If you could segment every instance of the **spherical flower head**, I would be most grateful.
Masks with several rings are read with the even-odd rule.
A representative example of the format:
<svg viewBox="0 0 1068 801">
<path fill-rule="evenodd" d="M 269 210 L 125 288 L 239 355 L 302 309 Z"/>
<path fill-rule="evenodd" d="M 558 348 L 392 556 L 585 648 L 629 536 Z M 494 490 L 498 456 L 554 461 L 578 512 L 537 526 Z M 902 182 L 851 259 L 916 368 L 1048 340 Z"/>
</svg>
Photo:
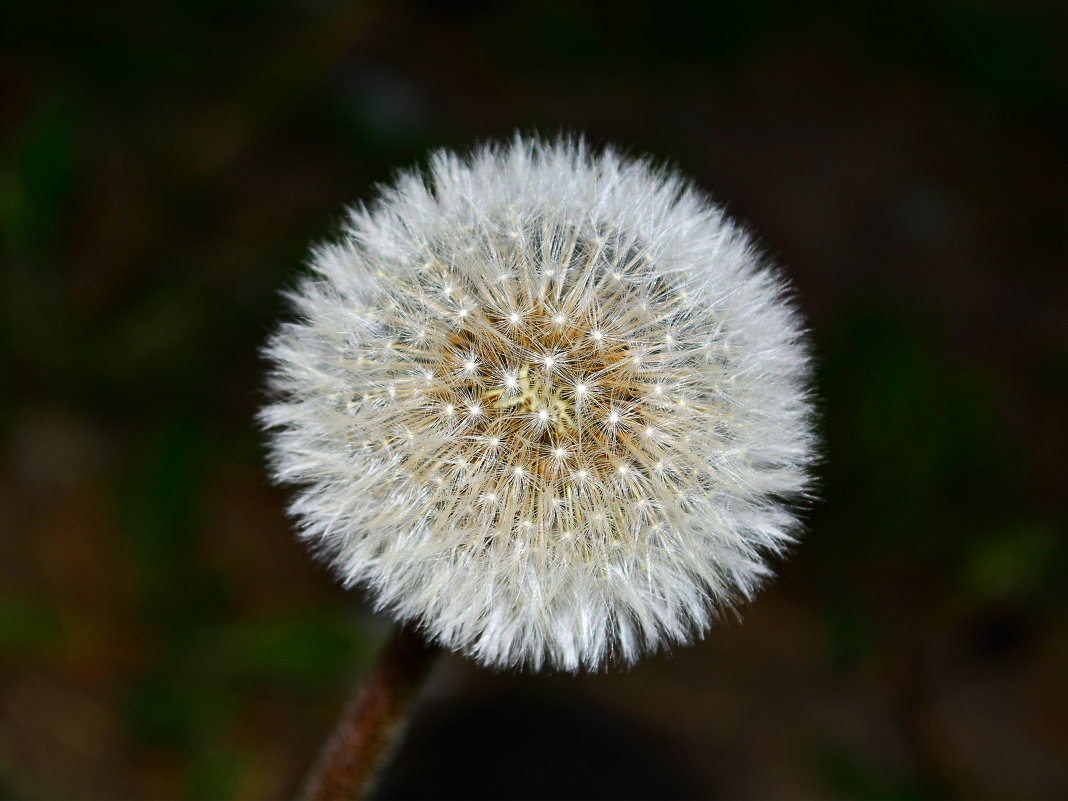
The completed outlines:
<svg viewBox="0 0 1068 801">
<path fill-rule="evenodd" d="M 783 277 L 765 265 L 749 237 L 679 176 L 612 152 L 592 153 L 579 141 L 517 138 L 508 145 L 484 147 L 468 157 L 438 151 L 425 173 L 405 172 L 370 207 L 351 210 L 342 239 L 315 249 L 311 274 L 291 295 L 299 318 L 282 326 L 268 346 L 275 400 L 263 411 L 277 480 L 300 486 L 291 508 L 305 540 L 330 561 L 344 585 L 365 585 L 379 607 L 417 625 L 431 638 L 489 665 L 593 669 L 701 635 L 722 608 L 750 595 L 769 572 L 764 560 L 790 542 L 797 523 L 793 504 L 805 496 L 813 450 L 807 350 Z"/>
</svg>

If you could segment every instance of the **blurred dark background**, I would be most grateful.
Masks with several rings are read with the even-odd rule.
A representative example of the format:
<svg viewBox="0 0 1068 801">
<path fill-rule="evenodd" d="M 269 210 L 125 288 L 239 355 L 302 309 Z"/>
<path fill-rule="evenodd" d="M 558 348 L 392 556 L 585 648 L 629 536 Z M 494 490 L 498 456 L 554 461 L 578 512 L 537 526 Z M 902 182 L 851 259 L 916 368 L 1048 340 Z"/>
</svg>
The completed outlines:
<svg viewBox="0 0 1068 801">
<path fill-rule="evenodd" d="M 277 293 L 300 273 L 309 242 L 335 233 L 343 208 L 437 145 L 461 148 L 520 130 L 573 131 L 672 161 L 750 225 L 793 276 L 816 343 L 826 457 L 805 537 L 766 592 L 696 646 L 597 677 L 491 674 L 458 657 L 447 657 L 380 792 L 383 797 L 1068 797 L 1068 457 L 1068 28 L 1062 3 L 798 3 L 763 0 L 721 6 L 520 4 L 346 3 L 335 0 L 162 0 L 100 4 L 4 3 L 0 24 L 0 796 L 20 798 L 282 798 L 293 792 L 352 682 L 369 664 L 389 628 L 294 544 L 281 490 L 269 486 L 253 416 L 262 399 L 259 347 L 285 307 Z"/>
</svg>

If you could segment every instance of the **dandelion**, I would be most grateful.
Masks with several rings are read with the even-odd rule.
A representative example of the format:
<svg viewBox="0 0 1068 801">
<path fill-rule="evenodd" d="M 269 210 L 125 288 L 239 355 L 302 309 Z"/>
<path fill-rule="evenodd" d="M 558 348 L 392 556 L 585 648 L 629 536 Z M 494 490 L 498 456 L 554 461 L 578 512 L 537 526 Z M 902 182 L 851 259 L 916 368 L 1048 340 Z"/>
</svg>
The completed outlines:
<svg viewBox="0 0 1068 801">
<path fill-rule="evenodd" d="M 769 572 L 766 559 L 792 541 L 796 527 L 795 501 L 805 496 L 813 450 L 807 347 L 783 277 L 765 263 L 750 237 L 680 176 L 613 152 L 591 153 L 582 142 L 515 138 L 510 144 L 484 147 L 467 158 L 439 151 L 425 174 L 405 172 L 371 206 L 352 210 L 341 240 L 315 249 L 310 276 L 291 294 L 298 318 L 283 325 L 268 345 L 275 399 L 264 411 L 276 478 L 300 487 L 292 506 L 303 539 L 330 561 L 344 585 L 365 586 L 377 604 L 438 642 L 488 665 L 596 669 L 612 659 L 623 662 L 705 633 L 719 611 L 752 594 Z"/>
</svg>

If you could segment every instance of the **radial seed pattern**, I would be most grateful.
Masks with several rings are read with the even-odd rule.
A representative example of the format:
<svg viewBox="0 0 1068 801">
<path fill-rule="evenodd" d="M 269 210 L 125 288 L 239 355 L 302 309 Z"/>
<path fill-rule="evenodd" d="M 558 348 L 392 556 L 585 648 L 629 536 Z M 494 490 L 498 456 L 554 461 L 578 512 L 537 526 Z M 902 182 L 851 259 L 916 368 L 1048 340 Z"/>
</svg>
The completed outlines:
<svg viewBox="0 0 1068 801">
<path fill-rule="evenodd" d="M 625 659 L 704 630 L 716 605 L 748 593 L 765 572 L 761 552 L 781 547 L 794 520 L 780 499 L 803 492 L 811 442 L 804 388 L 805 356 L 793 313 L 775 276 L 758 265 L 747 238 L 709 204 L 675 180 L 609 154 L 592 159 L 580 146 L 517 141 L 510 149 L 485 151 L 466 162 L 442 153 L 432 165 L 429 189 L 418 175 L 405 176 L 372 211 L 355 211 L 346 241 L 319 249 L 313 265 L 317 273 L 292 296 L 304 318 L 283 328 L 270 348 L 280 400 L 266 410 L 279 477 L 305 487 L 293 506 L 307 537 L 329 556 L 346 582 L 368 584 L 379 602 L 446 643 L 491 664 L 598 666 L 611 654 Z"/>
</svg>

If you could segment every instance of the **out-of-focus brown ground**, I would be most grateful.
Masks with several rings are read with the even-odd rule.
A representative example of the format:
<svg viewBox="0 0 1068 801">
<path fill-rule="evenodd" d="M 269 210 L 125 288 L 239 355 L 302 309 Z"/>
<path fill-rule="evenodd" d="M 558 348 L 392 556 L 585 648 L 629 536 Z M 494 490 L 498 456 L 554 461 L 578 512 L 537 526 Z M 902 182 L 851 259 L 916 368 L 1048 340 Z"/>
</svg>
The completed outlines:
<svg viewBox="0 0 1068 801">
<path fill-rule="evenodd" d="M 24 4 L 0 10 L 0 366 L 0 795 L 25 798 L 281 798 L 293 792 L 355 675 L 365 668 L 388 628 L 294 544 L 283 492 L 268 485 L 253 414 L 261 402 L 258 348 L 284 307 L 277 292 L 299 274 L 309 241 L 335 232 L 342 208 L 436 145 L 463 147 L 516 130 L 577 131 L 671 160 L 751 226 L 794 279 L 816 343 L 826 457 L 805 537 L 767 590 L 698 645 L 597 677 L 493 675 L 458 657 L 447 657 L 379 794 L 387 797 L 1060 797 L 1068 794 L 1068 618 L 1065 614 L 1068 359 L 1067 48 L 1065 18 L 1054 4 L 906 4 L 879 11 L 763 2 L 713 9 L 521 3 L 504 10 L 478 3 L 448 12 L 423 4 L 176 2 L 69 7 Z"/>
</svg>

